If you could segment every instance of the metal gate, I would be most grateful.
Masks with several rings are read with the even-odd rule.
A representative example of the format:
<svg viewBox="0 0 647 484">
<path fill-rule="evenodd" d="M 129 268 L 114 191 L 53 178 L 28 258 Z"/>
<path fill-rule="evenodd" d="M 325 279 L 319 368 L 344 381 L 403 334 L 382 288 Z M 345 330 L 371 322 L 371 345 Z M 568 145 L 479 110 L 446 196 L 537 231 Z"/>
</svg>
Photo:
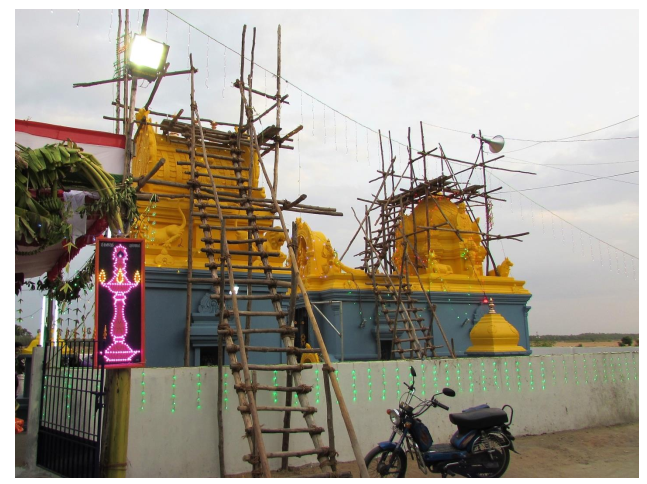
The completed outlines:
<svg viewBox="0 0 647 484">
<path fill-rule="evenodd" d="M 97 342 L 92 340 L 59 340 L 58 345 L 46 344 L 44 354 L 42 393 L 39 424 L 37 452 L 37 465 L 65 477 L 101 477 L 99 472 L 102 418 L 104 403 L 104 366 L 94 368 L 94 354 Z"/>
</svg>

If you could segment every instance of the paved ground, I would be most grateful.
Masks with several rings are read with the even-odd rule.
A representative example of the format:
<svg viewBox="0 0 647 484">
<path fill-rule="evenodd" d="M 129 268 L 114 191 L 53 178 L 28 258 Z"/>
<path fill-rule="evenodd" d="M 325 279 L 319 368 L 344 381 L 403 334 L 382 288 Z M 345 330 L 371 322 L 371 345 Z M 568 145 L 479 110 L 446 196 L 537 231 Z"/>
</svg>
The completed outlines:
<svg viewBox="0 0 647 484">
<path fill-rule="evenodd" d="M 520 455 L 512 454 L 510 467 L 504 477 L 513 478 L 639 478 L 639 423 L 605 427 L 601 427 L 533 436 L 518 437 L 514 444 Z M 25 470 L 24 462 L 26 433 L 16 435 L 16 477 L 58 477 L 41 469 Z M 274 474 L 274 477 L 303 477 L 306 473 L 305 469 L 297 469 L 287 473 Z M 406 477 L 426 477 L 411 461 Z M 356 464 L 353 462 L 340 464 L 341 470 L 350 470 L 355 477 L 359 475 Z M 438 475 L 427 475 L 427 477 L 441 477 Z"/>
</svg>

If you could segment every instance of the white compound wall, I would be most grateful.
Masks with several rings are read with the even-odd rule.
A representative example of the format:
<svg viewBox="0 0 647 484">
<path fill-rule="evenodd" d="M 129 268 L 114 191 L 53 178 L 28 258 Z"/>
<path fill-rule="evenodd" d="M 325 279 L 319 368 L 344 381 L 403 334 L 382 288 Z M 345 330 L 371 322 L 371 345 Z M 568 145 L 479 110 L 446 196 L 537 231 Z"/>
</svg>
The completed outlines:
<svg viewBox="0 0 647 484">
<path fill-rule="evenodd" d="M 529 435 L 639 421 L 639 353 L 625 352 L 550 355 L 496 358 L 461 358 L 456 360 L 388 361 L 337 363 L 333 364 L 364 455 L 380 441 L 389 439 L 391 427 L 386 410 L 397 406 L 398 399 L 406 390 L 403 382 L 409 382 L 409 366 L 416 369 L 416 395 L 429 398 L 446 386 L 456 390 L 456 397 L 437 397 L 454 412 L 484 403 L 497 408 L 509 403 L 514 409 L 512 431 L 516 436 Z M 127 477 L 218 477 L 217 367 L 133 369 L 131 376 L 131 402 Z M 226 474 L 249 472 L 252 467 L 241 459 L 249 450 L 231 374 L 227 369 L 223 385 L 226 400 L 223 412 Z M 322 370 L 319 364 L 303 372 L 304 382 L 314 387 L 307 397 L 310 405 L 318 407 L 315 418 L 319 426 L 326 427 L 326 407 Z M 436 442 L 447 442 L 455 428 L 448 420 L 448 412 L 433 407 L 422 417 Z M 335 435 L 339 461 L 355 460 L 346 430 L 333 393 Z M 285 393 L 258 392 L 258 405 L 285 405 Z M 258 383 L 266 385 L 285 385 L 284 373 L 258 372 Z M 262 417 L 266 427 L 283 427 L 283 412 L 263 412 Z M 310 436 L 291 436 L 290 450 L 312 448 Z M 281 435 L 265 435 L 264 439 L 267 451 L 280 451 Z M 290 458 L 290 466 L 304 465 L 316 460 L 312 458 Z M 292 416 L 292 427 L 305 427 L 303 418 L 295 412 Z M 270 461 L 275 468 L 280 466 L 280 458 Z M 325 446 L 328 442 L 327 432 L 321 435 Z"/>
</svg>

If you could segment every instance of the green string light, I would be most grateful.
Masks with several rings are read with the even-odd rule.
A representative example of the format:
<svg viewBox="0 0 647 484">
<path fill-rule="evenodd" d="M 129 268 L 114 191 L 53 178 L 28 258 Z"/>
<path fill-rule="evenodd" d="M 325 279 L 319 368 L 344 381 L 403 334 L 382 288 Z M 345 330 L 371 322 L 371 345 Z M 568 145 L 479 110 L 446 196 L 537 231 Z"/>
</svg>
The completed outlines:
<svg viewBox="0 0 647 484">
<path fill-rule="evenodd" d="M 227 382 L 228 377 L 228 373 L 224 373 L 223 390 L 223 399 L 225 406 L 225 410 L 228 410 L 228 380 Z"/>
<path fill-rule="evenodd" d="M 357 394 L 356 375 L 356 371 L 353 369 L 351 373 L 352 373 L 352 384 L 353 398 L 353 402 L 356 402 L 357 400 Z"/>
<path fill-rule="evenodd" d="M 274 370 L 273 373 L 273 386 L 276 387 L 278 386 L 277 379 L 277 370 Z M 278 403 L 278 393 L 277 391 L 273 391 L 273 400 L 275 404 Z"/>
<path fill-rule="evenodd" d="M 315 371 L 315 392 L 316 404 L 318 405 L 320 402 L 320 388 L 319 371 L 317 368 Z"/>
<path fill-rule="evenodd" d="M 579 381 L 577 369 L 577 364 L 576 357 L 574 354 L 573 359 L 573 367 L 574 377 L 576 385 L 579 385 Z"/>
<path fill-rule="evenodd" d="M 386 400 L 386 371 L 384 367 L 382 369 L 382 383 L 383 387 L 382 392 L 382 400 Z"/>
<path fill-rule="evenodd" d="M 598 381 L 598 373 L 597 364 L 597 360 L 598 359 L 594 358 L 593 362 L 593 366 L 594 380 L 593 378 L 594 383 Z"/>
<path fill-rule="evenodd" d="M 608 383 L 607 366 L 607 362 L 606 357 L 603 357 L 603 382 L 604 384 Z"/>
<path fill-rule="evenodd" d="M 202 385 L 201 378 L 201 374 L 197 372 L 197 376 L 196 374 L 198 380 L 196 386 L 197 398 L 196 400 L 197 410 L 201 410 L 201 390 L 202 392 L 201 385 Z"/>
<path fill-rule="evenodd" d="M 396 367 L 396 379 L 397 397 L 397 398 L 399 402 L 401 392 L 400 389 L 400 380 L 399 369 L 400 368 Z"/>
<path fill-rule="evenodd" d="M 44 402 L 47 398 L 47 392 L 48 384 L 47 386 L 48 380 L 48 376 L 44 376 L 43 395 L 43 400 Z M 45 414 L 46 405 L 43 405 L 43 407 L 42 418 L 45 419 L 46 413 Z"/>
<path fill-rule="evenodd" d="M 552 369 L 552 377 L 553 385 L 557 385 L 556 374 L 555 364 L 555 360 L 553 359 L 551 359 Z"/>
<path fill-rule="evenodd" d="M 444 366 L 445 372 L 445 385 L 446 387 L 450 387 L 450 371 L 449 366 L 446 362 Z"/>
<path fill-rule="evenodd" d="M 498 372 L 497 363 L 496 361 L 493 361 L 493 379 L 496 391 L 497 390 L 499 390 Z"/>
<path fill-rule="evenodd" d="M 516 372 L 517 378 L 518 391 L 521 391 L 522 389 L 522 384 L 520 370 L 519 365 L 519 361 L 515 361 Z"/>
<path fill-rule="evenodd" d="M 481 363 L 481 381 L 483 392 L 485 392 L 487 391 L 486 384 L 486 378 L 485 365 L 483 361 Z"/>
<path fill-rule="evenodd" d="M 583 371 L 585 380 L 585 384 L 587 384 L 589 383 L 588 378 L 588 372 L 587 368 L 588 366 L 586 363 L 586 357 L 583 356 Z"/>
<path fill-rule="evenodd" d="M 422 385 L 422 389 L 421 393 L 423 397 L 425 396 L 426 392 L 426 368 L 424 363 L 422 363 L 421 366 L 421 370 L 422 376 L 421 374 Z"/>
<path fill-rule="evenodd" d="M 568 371 L 566 366 L 566 362 L 564 358 L 563 360 L 563 363 L 564 379 L 565 384 L 569 383 L 568 382 Z"/>
<path fill-rule="evenodd" d="M 71 405 L 71 395 L 69 391 L 70 388 L 71 390 L 71 373 L 65 372 L 64 387 L 67 388 L 66 398 L 67 402 L 66 401 L 67 419 L 71 419 L 71 413 L 70 409 Z"/>
<path fill-rule="evenodd" d="M 368 401 L 372 401 L 372 381 L 371 370 L 369 367 L 367 370 L 368 390 Z"/>
<path fill-rule="evenodd" d="M 546 380 L 545 370 L 543 358 L 540 362 L 540 366 L 542 382 L 542 390 L 545 390 Z"/>
<path fill-rule="evenodd" d="M 176 409 L 176 380 L 177 376 L 173 374 L 172 381 L 172 386 L 171 384 L 172 390 L 172 396 L 171 394 L 172 404 L 171 413 L 175 413 Z"/>
<path fill-rule="evenodd" d="M 471 361 L 468 365 L 468 370 L 469 388 L 469 392 L 473 392 L 474 390 L 473 375 L 472 364 Z"/>
<path fill-rule="evenodd" d="M 626 379 L 628 382 L 631 378 L 630 377 L 629 358 L 629 357 L 626 353 L 624 356 L 625 361 Z"/>
<path fill-rule="evenodd" d="M 528 365 L 529 365 L 530 386 L 531 391 L 535 390 L 534 389 L 534 378 L 532 366 L 532 362 L 529 361 Z"/>
<path fill-rule="evenodd" d="M 141 376 L 141 405 L 140 410 L 143 411 L 145 406 L 146 400 L 145 401 L 146 396 L 145 387 L 145 372 L 142 371 Z"/>
<path fill-rule="evenodd" d="M 459 393 L 462 393 L 463 391 L 461 379 L 461 367 L 460 363 L 457 363 L 456 372 L 456 378 L 458 386 L 458 389 Z"/>
</svg>

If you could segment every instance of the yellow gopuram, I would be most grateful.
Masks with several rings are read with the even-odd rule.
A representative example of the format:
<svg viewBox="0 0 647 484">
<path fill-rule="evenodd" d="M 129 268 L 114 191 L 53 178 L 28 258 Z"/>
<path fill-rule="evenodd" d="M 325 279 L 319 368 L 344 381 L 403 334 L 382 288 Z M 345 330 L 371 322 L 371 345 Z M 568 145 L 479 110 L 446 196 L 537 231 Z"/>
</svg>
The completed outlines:
<svg viewBox="0 0 647 484">
<path fill-rule="evenodd" d="M 141 224 L 132 231 L 134 236 L 146 239 L 145 265 L 149 267 L 178 268 L 187 268 L 189 247 L 188 224 L 193 224 L 193 239 L 192 248 L 194 269 L 205 269 L 205 258 L 198 256 L 203 245 L 199 219 L 191 220 L 187 184 L 190 178 L 190 167 L 189 148 L 184 138 L 178 135 L 160 133 L 153 127 L 147 124 L 141 130 L 135 141 L 135 156 L 132 163 L 132 172 L 135 179 L 147 175 L 162 157 L 166 160 L 164 164 L 145 187 L 145 193 L 169 195 L 174 198 L 162 197 L 156 202 L 138 201 L 138 212 L 143 215 Z M 211 170 L 217 178 L 218 193 L 222 198 L 240 196 L 230 170 L 216 169 Z M 265 199 L 265 189 L 259 186 L 259 168 L 258 157 L 255 153 L 251 165 L 251 176 L 252 196 L 257 199 Z M 217 157 L 209 162 L 211 166 L 232 167 L 231 154 L 226 150 L 207 147 L 207 155 Z M 285 235 L 277 232 L 260 232 L 266 240 L 265 247 L 270 252 L 278 252 L 285 242 Z M 236 228 L 245 224 L 243 220 L 227 219 L 226 226 L 228 239 L 247 240 L 247 231 Z M 250 151 L 248 146 L 243 146 L 241 156 L 244 160 L 242 174 L 246 178 L 250 169 Z M 223 215 L 245 214 L 231 202 L 222 200 Z M 196 153 L 197 175 L 206 174 L 201 148 Z M 285 265 L 286 254 L 268 258 L 271 265 L 276 267 Z M 247 256 L 231 256 L 234 263 L 246 264 Z M 137 115 L 138 122 L 144 119 L 150 122 L 147 111 L 140 110 Z M 271 220 L 258 220 L 258 226 L 272 226 Z M 209 177 L 197 177 L 203 183 L 208 183 Z M 207 209 L 208 213 L 216 214 L 215 209 Z M 254 263 L 259 264 L 261 259 L 256 258 Z"/>
<path fill-rule="evenodd" d="M 415 219 L 415 226 L 446 226 L 406 236 L 407 264 L 402 263 L 404 247 L 399 243 L 393 254 L 393 265 L 409 273 L 412 291 L 435 291 L 496 294 L 528 294 L 523 282 L 510 277 L 511 262 L 506 258 L 498 268 L 498 277 L 491 271 L 485 276 L 483 267 L 486 251 L 481 242 L 477 220 L 471 221 L 464 203 L 456 204 L 446 197 L 432 195 L 417 205 L 411 214 L 405 216 L 401 225 L 396 228 L 396 237 L 412 233 Z M 162 197 L 157 202 L 139 201 L 138 206 L 143 222 L 133 234 L 146 239 L 146 267 L 186 268 L 188 259 L 188 224 L 192 222 L 194 235 L 191 250 L 197 256 L 202 246 L 199 220 L 190 220 L 187 184 L 190 177 L 189 147 L 181 136 L 160 133 L 152 126 L 145 124 L 136 139 L 136 155 L 133 159 L 132 171 L 135 178 L 147 175 L 161 158 L 167 160 L 145 188 L 146 193 L 167 194 L 176 198 Z M 297 219 L 297 265 L 308 290 L 345 289 L 371 289 L 372 283 L 364 271 L 352 268 L 341 262 L 328 237 L 321 232 L 314 231 L 302 219 Z M 270 257 L 270 263 L 274 268 L 288 265 L 287 255 L 281 249 L 285 243 L 285 236 L 279 232 L 264 232 L 266 249 L 270 252 L 282 252 L 279 256 Z M 237 197 L 236 181 L 226 178 L 230 171 L 214 169 L 214 174 L 224 177 L 218 179 L 219 195 Z M 251 163 L 251 181 L 253 198 L 265 199 L 265 189 L 259 186 L 259 162 L 256 154 Z M 228 218 L 226 224 L 228 238 L 247 239 L 247 232 L 236 228 L 246 222 Z M 208 147 L 206 153 L 217 157 L 217 162 L 212 161 L 211 165 L 231 166 L 229 151 Z M 223 214 L 240 214 L 241 210 L 225 200 Z M 193 269 L 204 269 L 204 258 L 194 256 Z M 196 156 L 198 174 L 205 171 L 198 166 L 204 162 L 199 149 Z M 411 267 L 411 261 L 416 261 L 422 286 Z M 148 119 L 148 113 L 142 109 L 137 115 L 138 120 Z M 249 160 L 249 147 L 243 146 L 241 157 Z M 235 263 L 244 263 L 245 256 L 231 256 Z M 272 221 L 259 219 L 259 225 L 271 227 Z M 250 167 L 249 161 L 243 165 L 246 174 Z M 456 230 L 460 231 L 461 237 L 457 237 Z"/>
<path fill-rule="evenodd" d="M 412 268 L 402 263 L 403 250 L 401 243 L 395 250 L 393 260 L 395 266 L 409 272 L 409 280 L 413 291 L 432 291 L 497 294 L 531 294 L 524 287 L 525 282 L 509 277 L 512 264 L 507 258 L 497 267 L 499 275 L 491 271 L 487 275 L 483 275 L 483 263 L 486 251 L 481 242 L 477 222 L 471 222 L 463 206 L 454 204 L 448 198 L 436 197 L 436 202 L 421 203 L 414 211 L 417 225 L 425 225 L 427 217 L 425 209 L 429 212 L 430 225 L 442 223 L 439 216 L 441 209 L 453 225 L 461 230 L 474 233 L 462 233 L 462 242 L 453 231 L 431 231 L 407 238 L 408 261 L 417 260 L 421 285 Z M 297 219 L 297 260 L 299 271 L 308 290 L 345 289 L 372 289 L 371 279 L 364 271 L 351 268 L 341 262 L 328 237 L 321 232 L 314 231 L 302 219 Z M 412 214 L 404 217 L 405 231 L 412 232 Z M 401 237 L 403 228 L 399 227 L 395 236 Z"/>
</svg>

